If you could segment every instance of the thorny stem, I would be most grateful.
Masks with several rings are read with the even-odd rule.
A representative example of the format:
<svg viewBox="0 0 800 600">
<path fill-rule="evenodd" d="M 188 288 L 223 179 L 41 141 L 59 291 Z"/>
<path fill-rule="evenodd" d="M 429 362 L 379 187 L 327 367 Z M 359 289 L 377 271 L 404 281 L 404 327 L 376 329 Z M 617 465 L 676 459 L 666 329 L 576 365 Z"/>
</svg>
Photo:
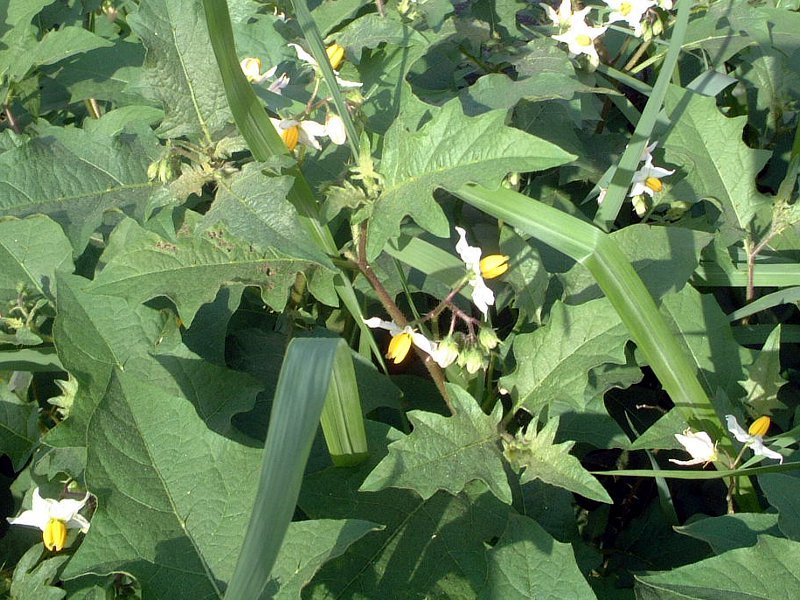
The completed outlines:
<svg viewBox="0 0 800 600">
<path fill-rule="evenodd" d="M 94 119 L 99 119 L 102 115 L 102 110 L 95 98 L 89 98 L 85 100 L 85 104 L 90 115 Z"/>
<path fill-rule="evenodd" d="M 639 47 L 634 54 L 626 64 L 623 68 L 623 71 L 626 72 L 630 71 L 639 61 L 643 55 L 650 46 L 652 41 L 647 41 L 639 46 Z"/>
<path fill-rule="evenodd" d="M 459 284 L 456 285 L 452 291 L 433 309 L 424 315 L 420 320 L 425 321 L 433 319 L 439 316 L 444 309 L 451 305 L 454 298 L 463 288 L 466 285 L 467 281 L 466 279 Z"/>
<path fill-rule="evenodd" d="M 754 272 L 756 258 L 760 253 L 779 231 L 775 227 L 773 221 L 768 232 L 757 245 L 753 246 L 753 241 L 749 239 L 745 241 L 745 247 L 748 256 L 747 269 L 748 270 L 747 277 L 746 300 L 747 304 L 755 299 Z"/>
<path fill-rule="evenodd" d="M 11 109 L 10 105 L 6 103 L 3 106 L 4 113 L 9 127 L 13 130 L 15 134 L 20 135 L 22 131 Z"/>
<path fill-rule="evenodd" d="M 408 325 L 408 320 L 396 304 L 371 267 L 367 262 L 366 257 L 367 231 L 367 224 L 365 220 L 360 226 L 358 239 L 357 264 L 358 268 L 373 288 L 384 308 L 395 323 L 402 328 Z M 444 374 L 440 368 L 429 355 L 414 346 L 414 350 L 427 369 L 451 414 L 455 414 L 456 412 L 449 398 L 445 385 L 445 379 Z"/>
</svg>

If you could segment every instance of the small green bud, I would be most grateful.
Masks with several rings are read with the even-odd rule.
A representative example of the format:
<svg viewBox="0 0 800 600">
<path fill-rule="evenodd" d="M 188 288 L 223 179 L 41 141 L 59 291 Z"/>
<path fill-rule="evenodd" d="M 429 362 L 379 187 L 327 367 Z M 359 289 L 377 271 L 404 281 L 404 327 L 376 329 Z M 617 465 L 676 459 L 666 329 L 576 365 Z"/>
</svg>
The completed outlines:
<svg viewBox="0 0 800 600">
<path fill-rule="evenodd" d="M 458 357 L 457 364 L 466 369 L 469 374 L 474 374 L 484 366 L 484 357 L 482 352 L 475 346 L 470 346 L 460 352 Z"/>
<path fill-rule="evenodd" d="M 489 327 L 482 326 L 479 331 L 478 338 L 479 344 L 488 351 L 496 348 L 500 341 L 493 329 Z"/>
</svg>

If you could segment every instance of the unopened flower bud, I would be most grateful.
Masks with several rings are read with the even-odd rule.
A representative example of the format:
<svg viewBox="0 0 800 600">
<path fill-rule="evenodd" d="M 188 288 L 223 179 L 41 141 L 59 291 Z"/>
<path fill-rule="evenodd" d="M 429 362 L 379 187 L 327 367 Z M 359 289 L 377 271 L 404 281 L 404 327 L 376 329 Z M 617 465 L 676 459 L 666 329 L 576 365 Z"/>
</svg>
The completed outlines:
<svg viewBox="0 0 800 600">
<path fill-rule="evenodd" d="M 479 331 L 478 338 L 479 344 L 488 351 L 488 350 L 492 350 L 498 345 L 500 341 L 495 332 L 491 327 L 482 326 Z"/>
<path fill-rule="evenodd" d="M 460 352 L 458 357 L 457 364 L 466 369 L 469 374 L 474 374 L 483 367 L 484 359 L 482 352 L 476 346 L 470 346 Z"/>
<path fill-rule="evenodd" d="M 432 356 L 436 363 L 442 368 L 446 368 L 456 361 L 459 355 L 459 346 L 455 339 L 451 336 L 448 336 L 439 342 Z"/>
</svg>

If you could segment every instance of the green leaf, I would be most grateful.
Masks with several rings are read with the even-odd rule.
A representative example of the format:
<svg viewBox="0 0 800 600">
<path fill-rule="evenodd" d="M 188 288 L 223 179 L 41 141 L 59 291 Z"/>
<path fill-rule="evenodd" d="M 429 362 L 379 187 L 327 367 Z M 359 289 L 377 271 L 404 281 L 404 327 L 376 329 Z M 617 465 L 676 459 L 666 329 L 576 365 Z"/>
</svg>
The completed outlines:
<svg viewBox="0 0 800 600">
<path fill-rule="evenodd" d="M 572 306 L 556 303 L 551 311 L 549 323 L 532 333 L 519 335 L 514 340 L 513 348 L 517 367 L 515 371 L 501 379 L 501 386 L 512 391 L 515 409 L 522 407 L 536 415 L 545 408 L 549 408 L 549 415 L 558 415 L 569 412 L 582 412 L 584 405 L 584 392 L 589 384 L 588 376 L 591 369 L 607 363 L 622 364 L 626 362 L 624 351 L 629 335 L 614 309 L 606 299 L 599 299 L 577 306 Z"/>
<path fill-rule="evenodd" d="M 568 453 L 575 442 L 569 441 L 558 444 L 553 444 L 560 420 L 556 417 L 549 419 L 540 432 L 536 432 L 535 421 L 530 424 L 525 433 L 519 434 L 514 441 L 504 441 L 504 454 L 513 467 L 520 472 L 524 469 L 520 480 L 522 484 L 537 479 L 549 484 L 566 489 L 597 501 L 612 504 L 612 500 L 601 484 L 586 470 L 581 465 L 578 459 Z"/>
<path fill-rule="evenodd" d="M 760 536 L 757 545 L 747 548 L 735 549 L 718 556 L 666 572 L 643 576 L 636 575 L 636 586 L 637 598 L 644 600 L 690 598 L 714 599 L 731 597 L 776 600 L 793 600 L 800 595 L 800 579 L 796 573 L 796 566 L 800 560 L 800 543 L 768 536 Z"/>
<path fill-rule="evenodd" d="M 629 447 L 630 450 L 659 449 L 683 449 L 683 446 L 675 439 L 675 434 L 683 432 L 687 427 L 686 421 L 681 413 L 678 409 L 673 408 L 659 419 L 636 439 Z"/>
<path fill-rule="evenodd" d="M 303 587 L 310 582 L 314 575 L 326 562 L 343 554 L 349 546 L 371 531 L 381 529 L 373 523 L 356 519 L 346 520 L 318 520 L 295 522 L 290 523 L 266 590 L 276 599 L 300 598 Z"/>
<path fill-rule="evenodd" d="M 147 48 L 145 63 L 143 94 L 160 102 L 165 109 L 166 117 L 158 131 L 165 137 L 179 137 L 184 135 L 199 139 L 205 145 L 211 145 L 215 134 L 232 119 L 219 71 L 209 39 L 202 6 L 193 0 L 145 0 L 140 3 L 138 12 L 128 17 L 128 23 Z"/>
<path fill-rule="evenodd" d="M 16 599 L 59 600 L 66 596 L 66 591 L 52 585 L 58 580 L 58 571 L 69 558 L 69 555 L 60 555 L 40 561 L 45 552 L 44 547 L 41 543 L 33 546 L 25 553 L 16 565 L 11 583 L 11 593 L 10 597 Z"/>
<path fill-rule="evenodd" d="M 294 182 L 293 178 L 288 176 L 272 177 L 265 175 L 257 163 L 251 163 L 235 176 L 219 180 L 217 194 L 211 208 L 200 223 L 199 229 L 204 230 L 223 222 L 232 234 L 251 243 L 261 250 L 278 249 L 281 253 L 301 259 L 315 262 L 333 269 L 331 261 L 318 245 L 309 244 L 296 209 L 286 198 Z"/>
<path fill-rule="evenodd" d="M 742 513 L 714 517 L 704 518 L 682 526 L 675 527 L 675 531 L 704 541 L 710 545 L 715 553 L 719 555 L 733 549 L 753 546 L 757 543 L 759 535 L 767 535 L 780 538 L 780 531 L 778 527 L 778 516 L 774 514 Z"/>
<path fill-rule="evenodd" d="M 426 501 L 440 489 L 457 495 L 470 481 L 479 480 L 485 483 L 496 497 L 509 505 L 512 499 L 499 445 L 498 424 L 502 416 L 502 408 L 499 402 L 491 415 L 485 415 L 476 400 L 460 387 L 450 384 L 448 390 L 456 414 L 449 418 L 423 411 L 408 412 L 408 418 L 414 427 L 411 434 L 389 446 L 389 454 L 367 477 L 359 490 L 372 493 L 390 487 L 413 489 Z"/>
<path fill-rule="evenodd" d="M 344 21 L 350 18 L 363 6 L 370 0 L 324 0 L 318 4 L 311 13 L 316 24 L 322 36 L 326 36 L 339 25 Z"/>
<path fill-rule="evenodd" d="M 8 456 L 11 461 L 15 472 L 19 472 L 24 466 L 39 441 L 38 415 L 38 405 L 34 402 L 22 402 L 16 395 L 9 391 L 7 383 L 0 383 L 0 453 Z"/>
<path fill-rule="evenodd" d="M 240 445 L 211 431 L 186 398 L 144 382 L 141 375 L 125 373 L 115 368 L 104 396 L 91 415 L 86 437 L 88 452 L 86 482 L 88 489 L 97 495 L 98 507 L 93 517 L 91 528 L 62 575 L 67 579 L 90 573 L 128 572 L 138 579 L 145 596 L 155 598 L 190 597 L 194 598 L 221 597 L 222 582 L 229 580 L 255 492 L 253 472 L 257 471 L 261 450 Z M 180 424 L 179 428 L 165 427 L 165 423 Z"/>
<path fill-rule="evenodd" d="M 541 314 L 545 301 L 545 296 L 549 280 L 549 275 L 546 270 L 535 246 L 529 243 L 515 232 L 512 227 L 502 227 L 500 234 L 500 249 L 501 253 L 510 257 L 510 264 L 515 265 L 504 276 L 503 280 L 515 290 L 513 305 L 519 311 L 518 322 L 533 322 L 541 324 Z"/>
<path fill-rule="evenodd" d="M 27 73 L 33 64 L 30 56 L 36 51 L 37 39 L 37 29 L 31 25 L 32 19 L 45 7 L 51 4 L 56 0 L 9 0 L 5 5 L 3 20 L 0 24 L 0 40 L 3 50 L 0 54 L 0 82 L 6 76 L 12 81 L 20 81 Z"/>
<path fill-rule="evenodd" d="M 467 114 L 473 115 L 495 109 L 510 109 L 523 99 L 535 102 L 557 99 L 570 100 L 578 92 L 598 91 L 583 84 L 576 78 L 574 68 L 567 54 L 548 38 L 530 41 L 525 47 L 523 56 L 513 63 L 519 78 L 513 79 L 503 73 L 491 73 L 483 76 L 475 83 L 461 92 L 462 103 Z"/>
<path fill-rule="evenodd" d="M 396 236 L 402 219 L 409 214 L 421 226 L 440 237 L 450 236 L 449 224 L 442 210 L 431 196 L 435 188 L 445 186 L 455 187 L 466 181 L 473 181 L 496 187 L 507 173 L 514 171 L 536 171 L 567 163 L 575 157 L 550 143 L 505 125 L 507 110 L 491 111 L 476 117 L 466 117 L 455 98 L 434 112 L 432 119 L 415 132 L 408 132 L 409 123 L 399 118 L 386 134 L 380 170 L 385 179 L 385 189 L 375 205 L 370 227 L 368 255 L 376 257 L 389 238 Z"/>
<path fill-rule="evenodd" d="M 38 215 L 22 220 L 11 220 L 0 222 L 0 299 L 6 301 L 17 300 L 20 283 L 30 292 L 34 291 L 44 296 L 55 296 L 55 288 L 56 272 L 72 273 L 74 267 L 71 259 L 72 249 L 61 228 L 53 221 L 46 217 Z"/>
<path fill-rule="evenodd" d="M 304 593 L 311 598 L 350 596 L 369 598 L 422 597 L 473 598 L 485 583 L 487 568 L 484 543 L 502 533 L 509 510 L 480 484 L 472 484 L 465 493 L 454 496 L 440 491 L 425 501 L 413 492 L 391 488 L 377 492 L 358 491 L 364 479 L 380 460 L 387 443 L 400 438 L 401 434 L 383 425 L 368 421 L 367 428 L 372 455 L 369 462 L 352 469 L 329 468 L 307 476 L 304 482 L 299 503 L 300 508 L 312 518 L 358 518 L 385 525 L 384 530 L 373 533 L 353 544 L 343 556 L 326 564 Z"/>
<path fill-rule="evenodd" d="M 740 347 L 734 340 L 730 324 L 715 299 L 713 295 L 702 295 L 692 287 L 687 286 L 678 293 L 666 296 L 662 302 L 661 311 L 672 325 L 677 337 L 688 351 L 696 366 L 699 379 L 709 395 L 714 396 L 721 388 L 731 400 L 741 398 L 742 390 L 737 382 L 744 379 Z"/>
<path fill-rule="evenodd" d="M 128 86 L 139 78 L 145 55 L 144 47 L 139 43 L 126 39 L 116 39 L 111 47 L 98 48 L 81 54 L 63 62 L 55 80 L 70 92 L 70 102 L 79 102 L 89 98 L 113 102 L 117 104 L 140 104 L 145 102 L 140 95 L 133 93 Z"/>
<path fill-rule="evenodd" d="M 788 538 L 795 541 L 800 541 L 800 480 L 793 476 L 775 473 L 759 475 L 759 482 L 770 504 L 779 511 L 778 526 L 783 534 Z"/>
<path fill-rule="evenodd" d="M 77 129 L 41 126 L 44 135 L 0 155 L 0 216 L 13 216 L 20 217 L 40 213 L 46 214 L 63 227 L 76 255 L 82 253 L 90 236 L 101 223 L 105 211 L 115 208 L 142 210 L 151 193 L 160 186 L 147 180 L 147 167 L 160 151 L 157 139 L 150 133 L 126 133 L 111 137 L 101 132 L 91 133 Z"/>
<path fill-rule="evenodd" d="M 711 234 L 675 227 L 652 226 L 643 224 L 635 224 L 614 232 L 611 236 L 628 259 L 657 303 L 666 294 L 681 290 L 696 269 L 703 249 L 714 238 Z M 595 298 L 602 297 L 603 293 L 588 269 L 579 264 L 563 276 L 566 297 L 565 301 L 570 304 L 579 304 Z"/>
<path fill-rule="evenodd" d="M 144 302 L 158 296 L 168 297 L 174 302 L 184 323 L 189 327 L 201 305 L 214 300 L 220 288 L 230 283 L 256 285 L 261 288 L 263 300 L 275 310 L 281 311 L 286 303 L 289 289 L 294 282 L 296 273 L 305 269 L 319 266 L 272 249 L 260 252 L 248 244 L 229 237 L 223 230 L 210 230 L 199 236 L 179 234 L 175 244 L 141 228 L 131 219 L 119 224 L 111 237 L 110 244 L 120 249 L 87 288 L 91 293 L 120 296 L 134 303 Z"/>
<path fill-rule="evenodd" d="M 522 516 L 512 515 L 500 540 L 487 552 L 489 559 L 489 573 L 487 585 L 478 597 L 482 599 L 523 600 L 534 598 L 538 600 L 561 600 L 565 598 L 594 598 L 593 593 L 577 564 L 571 545 L 556 541 L 532 519 Z"/>
<path fill-rule="evenodd" d="M 772 415 L 773 411 L 787 409 L 786 405 L 777 399 L 778 390 L 787 382 L 781 376 L 780 346 L 781 326 L 777 325 L 772 331 L 752 364 L 745 367 L 748 374 L 748 378 L 740 382 L 747 394 L 744 400 L 746 409 L 752 417 L 756 418 L 763 415 Z"/>
<path fill-rule="evenodd" d="M 678 166 L 679 170 L 673 177 L 685 173 L 685 178 L 670 187 L 670 198 L 677 200 L 712 198 L 721 206 L 725 221 L 723 228 L 723 241 L 728 246 L 742 237 L 759 211 L 769 209 L 771 203 L 769 198 L 756 189 L 756 177 L 771 155 L 768 151 L 749 149 L 742 140 L 742 130 L 747 120 L 745 116 L 729 118 L 723 116 L 715 104 L 717 99 L 671 88 L 664 102 L 673 124 L 663 142 L 667 161 Z"/>
<path fill-rule="evenodd" d="M 81 27 L 67 25 L 59 29 L 47 32 L 36 46 L 29 59 L 33 65 L 49 65 L 74 55 L 82 53 L 99 48 L 112 46 L 111 42 Z"/>
</svg>

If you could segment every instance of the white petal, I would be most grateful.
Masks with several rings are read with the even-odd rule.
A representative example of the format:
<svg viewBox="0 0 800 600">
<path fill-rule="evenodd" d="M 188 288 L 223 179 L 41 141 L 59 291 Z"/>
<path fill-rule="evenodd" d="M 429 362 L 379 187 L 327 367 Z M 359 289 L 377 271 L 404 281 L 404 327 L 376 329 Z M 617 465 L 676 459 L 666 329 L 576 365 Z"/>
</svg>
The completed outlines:
<svg viewBox="0 0 800 600">
<path fill-rule="evenodd" d="M 411 327 L 407 326 L 404 331 L 410 334 L 413 342 L 415 346 L 431 356 L 435 352 L 435 347 L 430 340 L 427 339 L 423 334 L 414 331 Z"/>
<path fill-rule="evenodd" d="M 456 251 L 467 266 L 467 268 L 480 275 L 479 264 L 481 256 L 481 252 L 480 248 L 470 246 L 466 240 L 466 233 L 464 229 L 460 227 L 455 227 L 456 230 L 460 237 L 460 238 L 455 247 Z"/>
<path fill-rule="evenodd" d="M 299 140 L 300 142 L 317 150 L 321 150 L 321 147 L 316 138 L 326 136 L 326 130 L 324 125 L 313 121 L 302 121 L 299 125 Z"/>
<path fill-rule="evenodd" d="M 66 522 L 72 520 L 88 501 L 89 495 L 88 494 L 81 500 L 67 499 L 63 499 L 57 502 L 55 506 L 51 510 L 51 516 Z"/>
<path fill-rule="evenodd" d="M 683 434 L 675 434 L 675 437 L 678 441 L 692 457 L 700 462 L 705 462 L 712 461 L 716 455 L 716 449 L 709 435 L 705 431 L 693 432 L 687 429 Z"/>
<path fill-rule="evenodd" d="M 268 87 L 268 91 L 276 94 L 281 95 L 282 90 L 290 84 L 290 79 L 286 73 L 284 73 Z"/>
<path fill-rule="evenodd" d="M 295 50 L 297 54 L 299 59 L 315 67 L 319 66 L 318 65 L 317 61 L 298 44 L 290 43 L 289 45 Z"/>
<path fill-rule="evenodd" d="M 30 510 L 26 510 L 17 517 L 13 518 L 7 518 L 7 521 L 11 524 L 26 526 L 35 527 L 43 531 L 50 519 L 50 516 L 45 512 Z"/>
<path fill-rule="evenodd" d="M 753 438 L 745 430 L 741 428 L 736 419 L 733 415 L 726 415 L 725 417 L 728 430 L 730 431 L 739 442 L 745 443 L 751 441 Z"/>
<path fill-rule="evenodd" d="M 270 69 L 266 71 L 263 75 L 264 78 L 271 78 L 276 73 L 277 69 L 277 64 Z"/>
<path fill-rule="evenodd" d="M 482 277 L 478 276 L 472 280 L 473 291 L 471 296 L 474 304 L 483 314 L 485 318 L 487 316 L 489 306 L 494 304 L 495 297 L 492 291 L 485 283 Z"/>
<path fill-rule="evenodd" d="M 781 454 L 766 447 L 758 436 L 752 437 L 751 447 L 755 455 L 759 455 L 778 460 L 783 464 L 783 457 Z"/>
<path fill-rule="evenodd" d="M 357 82 L 346 80 L 341 78 L 337 75 L 335 75 L 336 80 L 339 86 L 343 88 L 356 88 L 364 86 L 361 82 Z"/>
<path fill-rule="evenodd" d="M 373 328 L 380 328 L 389 331 L 392 336 L 396 335 L 404 330 L 397 326 L 394 322 L 390 321 L 384 321 L 377 317 L 374 317 L 369 319 L 365 319 L 364 322 L 368 327 Z"/>
<path fill-rule="evenodd" d="M 346 132 L 342 118 L 333 113 L 329 113 L 326 118 L 325 127 L 327 136 L 330 138 L 331 142 L 337 145 L 343 145 L 346 141 Z"/>
<path fill-rule="evenodd" d="M 86 518 L 79 514 L 75 514 L 67 523 L 67 528 L 72 529 L 80 529 L 83 533 L 87 532 L 90 526 L 89 522 Z"/>
<path fill-rule="evenodd" d="M 688 466 L 702 464 L 707 462 L 700 458 L 696 458 L 684 461 L 675 459 L 669 459 L 670 462 L 680 465 Z"/>
</svg>

